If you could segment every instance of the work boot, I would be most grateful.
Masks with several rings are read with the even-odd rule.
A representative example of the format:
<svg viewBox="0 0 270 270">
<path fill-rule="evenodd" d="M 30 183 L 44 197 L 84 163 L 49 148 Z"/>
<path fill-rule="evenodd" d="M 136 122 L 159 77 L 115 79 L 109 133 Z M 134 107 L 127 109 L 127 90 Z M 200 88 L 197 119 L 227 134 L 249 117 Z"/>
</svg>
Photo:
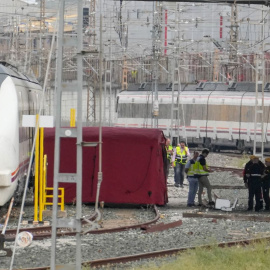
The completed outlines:
<svg viewBox="0 0 270 270">
<path fill-rule="evenodd" d="M 211 201 L 207 204 L 210 206 L 214 206 L 215 204 L 215 202 Z"/>
</svg>

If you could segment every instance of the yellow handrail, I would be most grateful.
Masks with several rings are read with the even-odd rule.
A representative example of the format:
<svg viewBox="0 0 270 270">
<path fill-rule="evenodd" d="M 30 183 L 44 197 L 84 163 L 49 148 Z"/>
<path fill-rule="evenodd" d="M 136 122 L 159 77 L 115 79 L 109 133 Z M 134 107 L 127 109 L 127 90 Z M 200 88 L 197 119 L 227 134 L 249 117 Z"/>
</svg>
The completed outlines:
<svg viewBox="0 0 270 270">
<path fill-rule="evenodd" d="M 44 180 L 43 175 L 44 175 L 43 171 L 44 167 L 44 159 L 43 155 L 44 149 L 44 128 L 40 128 L 40 163 L 40 168 L 39 173 L 40 177 L 39 184 L 40 182 L 39 189 L 39 221 L 42 221 L 42 211 L 44 210 L 43 207 L 43 189 L 44 183 L 43 185 Z"/>
<path fill-rule="evenodd" d="M 58 198 L 60 198 L 60 202 L 58 204 L 61 208 L 60 207 L 61 211 L 64 211 L 64 188 L 58 188 L 58 189 L 61 193 L 62 194 L 58 195 Z M 47 195 L 46 193 L 45 197 L 45 201 L 44 205 L 46 206 L 47 205 L 53 205 L 53 203 L 51 202 L 46 202 L 46 198 L 53 198 L 53 195 Z M 49 191 L 53 191 L 53 188 L 48 188 L 48 187 L 44 190 Z"/>
<path fill-rule="evenodd" d="M 38 179 L 39 159 L 39 128 L 38 123 L 39 115 L 36 115 L 36 129 L 37 127 L 36 135 L 35 152 L 35 183 L 34 190 L 35 188 L 34 201 L 34 221 L 37 222 L 38 220 L 38 181 L 39 183 Z"/>
</svg>

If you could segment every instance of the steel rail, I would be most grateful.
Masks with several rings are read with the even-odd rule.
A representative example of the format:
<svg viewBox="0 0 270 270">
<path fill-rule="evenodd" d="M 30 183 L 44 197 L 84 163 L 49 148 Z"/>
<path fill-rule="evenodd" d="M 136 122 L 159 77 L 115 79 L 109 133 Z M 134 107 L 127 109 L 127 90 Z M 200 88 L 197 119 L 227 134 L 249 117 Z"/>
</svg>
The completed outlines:
<svg viewBox="0 0 270 270">
<path fill-rule="evenodd" d="M 243 176 L 243 169 L 228 167 L 214 166 L 210 166 L 210 168 L 217 172 L 229 171 L 241 177 Z"/>
<path fill-rule="evenodd" d="M 32 227 L 20 228 L 19 232 L 27 231 L 33 234 L 33 240 L 39 240 L 50 237 L 51 235 L 51 226 L 43 226 L 41 227 Z M 6 237 L 5 241 L 10 242 L 15 240 L 16 236 L 17 229 L 8 229 L 10 230 L 6 230 Z M 93 215 L 88 218 L 88 220 L 93 221 L 96 219 L 97 215 L 95 212 Z M 70 235 L 71 231 L 65 231 L 64 235 Z M 86 222 L 83 218 L 82 220 L 82 224 L 87 224 L 87 220 Z M 63 235 L 63 232 L 60 232 L 58 234 L 59 236 Z M 66 228 L 59 228 L 59 231 L 60 231 Z"/>
<path fill-rule="evenodd" d="M 115 228 L 105 229 L 89 230 L 82 233 L 83 234 L 96 234 L 111 233 L 125 231 L 131 229 L 142 228 L 154 223 L 158 221 L 160 217 L 159 211 L 158 210 L 156 206 L 154 205 L 155 218 L 149 221 L 143 223 L 139 223 L 132 225 L 128 226 L 124 226 Z M 23 228 L 19 230 L 21 231 L 25 231 L 29 232 L 33 234 L 33 240 L 40 240 L 51 237 L 51 226 L 46 226 L 42 227 L 37 227 Z M 62 236 L 72 236 L 76 235 L 76 232 L 65 230 L 65 228 L 59 228 L 57 234 L 57 236 L 61 237 Z M 7 230 L 6 233 L 6 241 L 9 242 L 14 241 L 16 236 L 16 229 L 11 229 L 13 230 Z M 87 224 L 87 222 L 84 223 Z"/>
<path fill-rule="evenodd" d="M 255 243 L 258 243 L 262 241 L 270 241 L 270 237 L 264 237 L 260 238 L 254 238 L 235 241 L 218 243 L 217 245 L 204 245 L 188 247 L 170 249 L 151 252 L 132 255 L 126 256 L 116 257 L 90 261 L 81 263 L 83 267 L 99 267 L 116 264 L 123 263 L 127 263 L 132 261 L 136 261 L 144 259 L 150 259 L 160 257 L 169 256 L 185 252 L 185 251 L 192 250 L 198 248 L 202 248 L 207 249 L 215 247 L 224 248 L 224 247 L 245 246 Z M 51 268 L 48 266 L 44 267 L 34 268 L 25 268 L 20 270 L 48 270 Z M 58 267 L 62 267 L 64 266 L 59 265 Z M 63 269 L 65 268 L 58 268 Z M 18 270 L 20 269 L 13 269 Z"/>
</svg>

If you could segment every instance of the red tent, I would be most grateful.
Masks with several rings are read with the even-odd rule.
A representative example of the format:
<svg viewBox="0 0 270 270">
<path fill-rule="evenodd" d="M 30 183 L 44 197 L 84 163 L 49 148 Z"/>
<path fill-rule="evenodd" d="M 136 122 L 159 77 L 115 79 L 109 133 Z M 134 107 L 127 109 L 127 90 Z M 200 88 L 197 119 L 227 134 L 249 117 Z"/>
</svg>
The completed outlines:
<svg viewBox="0 0 270 270">
<path fill-rule="evenodd" d="M 158 129 L 142 129 L 103 127 L 102 132 L 102 163 L 103 179 L 100 192 L 100 201 L 107 203 L 153 204 L 164 205 L 167 201 L 167 191 L 163 160 L 166 155 L 164 151 L 165 139 L 162 131 Z M 95 202 L 96 191 L 97 187 L 97 176 L 99 168 L 99 147 L 83 147 L 83 195 L 82 200 L 84 203 Z M 61 138 L 60 165 L 60 173 L 76 173 L 76 138 Z M 55 129 L 46 128 L 44 132 L 44 154 L 47 154 L 48 160 L 47 185 L 53 187 L 54 145 Z M 83 142 L 98 142 L 99 134 L 99 127 L 85 127 L 83 130 Z M 60 187 L 65 187 L 65 202 L 70 203 L 75 201 L 76 193 L 75 184 L 60 183 Z"/>
</svg>

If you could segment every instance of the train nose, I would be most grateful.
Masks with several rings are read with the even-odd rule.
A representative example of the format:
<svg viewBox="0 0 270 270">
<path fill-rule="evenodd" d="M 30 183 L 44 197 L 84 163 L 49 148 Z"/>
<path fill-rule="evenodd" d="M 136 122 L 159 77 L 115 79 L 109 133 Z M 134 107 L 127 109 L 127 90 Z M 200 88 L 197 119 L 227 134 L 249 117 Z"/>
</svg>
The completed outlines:
<svg viewBox="0 0 270 270">
<path fill-rule="evenodd" d="M 10 182 L 14 182 L 11 179 L 14 175 L 16 170 L 17 170 L 19 164 L 18 153 L 18 147 L 16 144 L 16 139 L 17 141 L 16 134 L 14 137 L 10 136 L 8 137 L 2 134 L 1 133 L 1 127 L 0 130 L 0 153 L 4 153 L 0 155 L 0 186 L 4 185 L 5 186 L 6 181 L 7 175 L 10 177 Z"/>
</svg>

